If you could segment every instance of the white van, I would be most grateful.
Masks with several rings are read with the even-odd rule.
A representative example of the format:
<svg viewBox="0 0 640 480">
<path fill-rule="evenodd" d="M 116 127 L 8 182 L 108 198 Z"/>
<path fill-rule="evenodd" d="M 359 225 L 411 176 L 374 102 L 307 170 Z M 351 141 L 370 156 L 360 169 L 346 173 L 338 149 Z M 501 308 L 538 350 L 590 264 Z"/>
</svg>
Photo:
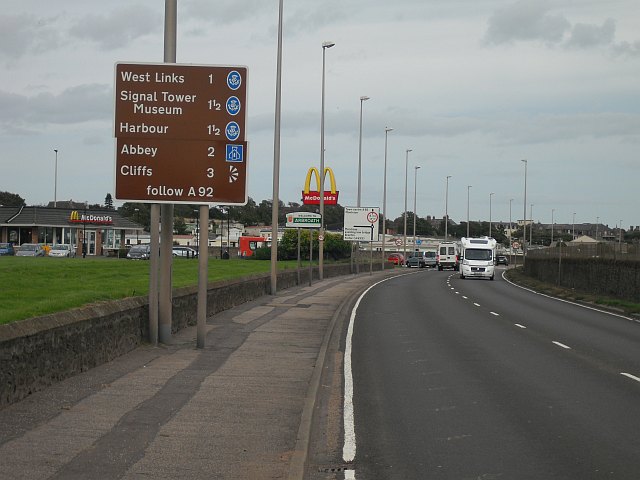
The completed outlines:
<svg viewBox="0 0 640 480">
<path fill-rule="evenodd" d="M 458 272 L 459 268 L 459 261 L 460 249 L 457 242 L 440 242 L 438 248 L 438 253 L 436 259 L 438 270 L 441 271 L 445 268 L 451 268 Z"/>
<path fill-rule="evenodd" d="M 495 239 L 487 236 L 478 238 L 467 238 L 463 237 L 461 240 L 462 250 L 462 263 L 460 273 L 460 278 L 463 279 L 469 277 L 488 278 L 494 281 L 496 251 L 497 243 Z"/>
</svg>

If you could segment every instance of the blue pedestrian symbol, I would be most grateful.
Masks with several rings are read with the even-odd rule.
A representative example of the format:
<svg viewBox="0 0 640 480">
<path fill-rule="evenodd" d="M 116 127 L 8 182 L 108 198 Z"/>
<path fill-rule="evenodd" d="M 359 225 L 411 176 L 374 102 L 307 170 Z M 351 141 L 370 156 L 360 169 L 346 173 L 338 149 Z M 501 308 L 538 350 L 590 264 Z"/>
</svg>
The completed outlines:
<svg viewBox="0 0 640 480">
<path fill-rule="evenodd" d="M 236 71 L 230 71 L 227 77 L 227 83 L 228 87 L 232 90 L 236 90 L 241 87 L 242 80 L 241 75 Z"/>
<path fill-rule="evenodd" d="M 239 124 L 233 121 L 228 123 L 225 129 L 225 132 L 227 139 L 233 141 L 237 140 L 240 135 L 240 129 Z"/>
<path fill-rule="evenodd" d="M 244 158 L 243 145 L 235 144 L 226 144 L 226 162 L 243 162 Z"/>
<path fill-rule="evenodd" d="M 234 116 L 238 114 L 240 110 L 241 106 L 240 100 L 236 97 L 234 96 L 230 96 L 232 97 L 229 97 L 226 103 L 226 109 L 229 114 Z"/>
</svg>

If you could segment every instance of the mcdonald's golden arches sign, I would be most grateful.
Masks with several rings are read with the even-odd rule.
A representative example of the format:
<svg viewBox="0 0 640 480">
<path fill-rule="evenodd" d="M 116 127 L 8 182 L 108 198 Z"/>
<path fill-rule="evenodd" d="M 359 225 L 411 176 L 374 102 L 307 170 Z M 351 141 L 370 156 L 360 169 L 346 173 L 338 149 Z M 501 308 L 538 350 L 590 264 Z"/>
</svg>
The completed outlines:
<svg viewBox="0 0 640 480">
<path fill-rule="evenodd" d="M 306 177 L 304 187 L 302 194 L 302 202 L 306 205 L 320 205 L 320 191 L 321 185 L 320 175 L 318 169 L 312 166 L 308 171 Z M 325 167 L 324 171 L 325 183 L 326 185 L 326 176 L 329 175 L 331 191 L 324 190 L 324 205 L 336 205 L 338 202 L 338 195 L 339 193 L 336 189 L 335 177 L 331 168 Z M 311 186 L 311 178 L 315 175 L 317 187 L 315 191 L 310 190 Z"/>
</svg>

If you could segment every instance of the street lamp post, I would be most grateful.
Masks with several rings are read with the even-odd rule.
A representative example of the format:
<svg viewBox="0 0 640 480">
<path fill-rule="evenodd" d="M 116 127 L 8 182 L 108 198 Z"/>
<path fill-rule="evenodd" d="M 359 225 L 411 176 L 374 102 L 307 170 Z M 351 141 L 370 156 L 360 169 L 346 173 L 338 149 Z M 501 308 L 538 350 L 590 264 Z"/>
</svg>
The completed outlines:
<svg viewBox="0 0 640 480">
<path fill-rule="evenodd" d="M 525 167 L 524 182 L 524 199 L 523 206 L 524 210 L 523 235 L 523 262 L 526 255 L 527 250 L 526 245 L 526 226 L 527 222 L 526 215 L 526 208 L 527 198 L 526 200 L 527 192 L 527 171 L 528 163 L 527 159 L 523 159 L 520 161 L 524 162 Z"/>
<path fill-rule="evenodd" d="M 554 231 L 554 215 L 555 209 L 552 209 L 551 220 L 551 236 L 550 247 L 554 246 L 553 245 Z"/>
<path fill-rule="evenodd" d="M 470 236 L 470 217 L 469 212 L 470 214 L 470 207 L 469 209 L 470 203 L 470 191 L 471 185 L 468 185 L 467 188 L 468 193 L 467 198 L 467 238 L 471 237 Z"/>
<path fill-rule="evenodd" d="M 491 237 L 492 231 L 492 196 L 496 193 L 492 192 L 489 195 L 489 201 L 490 199 L 489 205 L 490 209 L 489 216 L 489 224 L 490 222 L 489 229 L 489 237 Z"/>
<path fill-rule="evenodd" d="M 371 98 L 367 96 L 360 96 L 360 110 L 359 133 L 359 139 L 358 162 L 358 173 L 357 196 L 357 207 L 361 207 L 361 181 L 362 159 L 362 142 L 363 108 L 363 103 Z M 359 245 L 360 242 L 356 242 L 356 273 L 359 273 L 359 266 L 358 255 L 360 250 Z"/>
<path fill-rule="evenodd" d="M 357 200 L 357 206 L 360 207 L 361 205 L 361 181 L 362 159 L 362 136 L 363 114 L 363 102 L 371 98 L 367 96 L 360 96 L 360 111 L 359 134 L 359 142 L 358 165 L 358 177 Z"/>
<path fill-rule="evenodd" d="M 406 243 L 407 237 L 406 239 L 407 233 L 407 194 L 408 172 L 408 161 L 409 153 L 413 150 L 409 149 L 406 149 L 405 172 L 405 179 L 404 202 L 404 222 L 403 245 L 403 255 L 406 260 Z"/>
<path fill-rule="evenodd" d="M 324 149 L 325 97 L 325 55 L 327 49 L 332 47 L 336 44 L 326 40 L 322 45 L 322 81 L 321 104 L 321 141 L 320 164 L 320 204 L 319 206 L 321 218 L 321 223 L 319 231 L 319 280 L 323 280 L 323 268 L 324 246 L 324 182 L 325 178 L 324 169 L 325 169 L 324 162 Z"/>
<path fill-rule="evenodd" d="M 534 204 L 531 204 L 530 207 L 530 218 L 531 224 L 529 229 L 530 231 L 530 240 L 529 245 L 532 246 L 532 240 L 533 222 L 533 208 Z"/>
<path fill-rule="evenodd" d="M 573 212 L 572 223 L 572 240 L 575 240 L 575 218 L 576 212 Z"/>
<path fill-rule="evenodd" d="M 54 149 L 55 155 L 55 161 L 54 182 L 54 208 L 57 208 L 57 179 L 58 159 L 58 149 Z"/>
<path fill-rule="evenodd" d="M 422 167 L 418 166 L 414 166 L 414 196 L 413 219 L 413 238 L 414 252 L 416 249 L 416 230 L 417 208 L 417 171 Z"/>
<path fill-rule="evenodd" d="M 386 192 L 387 164 L 387 157 L 388 133 L 393 130 L 393 128 L 385 127 L 385 139 L 384 162 L 383 189 L 383 221 L 382 244 L 382 269 L 384 270 L 385 263 L 386 257 L 385 249 L 386 243 Z"/>
<path fill-rule="evenodd" d="M 446 177 L 446 183 L 445 204 L 445 242 L 448 238 L 448 189 L 449 179 L 453 176 L 449 175 L 447 176 Z"/>
<path fill-rule="evenodd" d="M 598 239 L 599 222 L 599 216 L 597 216 L 596 227 L 595 238 L 597 242 Z"/>
<path fill-rule="evenodd" d="M 509 219 L 509 246 L 511 253 L 512 251 L 512 203 L 514 199 L 510 199 L 509 204 L 509 210 L 510 214 Z"/>
</svg>

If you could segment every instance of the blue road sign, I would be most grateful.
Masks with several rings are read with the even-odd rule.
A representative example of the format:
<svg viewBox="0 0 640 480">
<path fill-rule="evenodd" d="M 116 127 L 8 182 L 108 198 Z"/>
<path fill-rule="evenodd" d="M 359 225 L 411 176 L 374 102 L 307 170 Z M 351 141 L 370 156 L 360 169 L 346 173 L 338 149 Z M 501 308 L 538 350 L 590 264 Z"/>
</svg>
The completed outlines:
<svg viewBox="0 0 640 480">
<path fill-rule="evenodd" d="M 233 121 L 228 123 L 225 129 L 225 133 L 228 140 L 234 141 L 238 139 L 240 135 L 240 129 L 239 124 Z"/>
<path fill-rule="evenodd" d="M 244 162 L 244 150 L 243 145 L 233 144 L 226 144 L 226 154 L 225 158 L 227 162 Z"/>
<path fill-rule="evenodd" d="M 231 115 L 236 115 L 240 112 L 241 106 L 240 100 L 235 96 L 232 96 L 227 99 L 226 106 L 226 108 L 227 112 Z"/>
<path fill-rule="evenodd" d="M 242 82 L 242 78 L 238 71 L 234 71 L 236 70 L 229 72 L 228 76 L 227 77 L 227 83 L 228 87 L 232 90 L 236 90 L 240 87 Z"/>
</svg>

